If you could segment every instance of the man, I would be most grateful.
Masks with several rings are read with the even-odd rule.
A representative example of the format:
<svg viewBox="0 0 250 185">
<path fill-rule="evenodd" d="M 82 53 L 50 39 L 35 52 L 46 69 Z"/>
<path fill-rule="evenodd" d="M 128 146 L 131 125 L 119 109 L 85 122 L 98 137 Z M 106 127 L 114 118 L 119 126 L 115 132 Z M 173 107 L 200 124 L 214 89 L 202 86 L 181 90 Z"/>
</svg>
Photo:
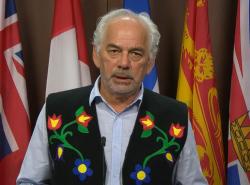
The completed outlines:
<svg viewBox="0 0 250 185">
<path fill-rule="evenodd" d="M 25 158 L 16 184 L 45 184 L 49 182 L 53 184 L 68 185 L 86 184 L 91 185 L 141 185 L 145 184 L 156 185 L 183 184 L 188 185 L 207 184 L 202 174 L 197 156 L 193 133 L 188 119 L 186 106 L 179 102 L 144 89 L 142 82 L 145 75 L 150 72 L 154 64 L 160 36 L 156 26 L 146 14 L 135 14 L 129 10 L 119 9 L 111 12 L 101 18 L 94 33 L 93 48 L 93 59 L 95 64 L 100 70 L 100 76 L 96 81 L 93 87 L 87 87 L 51 94 L 47 99 L 46 104 L 40 114 Z"/>
</svg>

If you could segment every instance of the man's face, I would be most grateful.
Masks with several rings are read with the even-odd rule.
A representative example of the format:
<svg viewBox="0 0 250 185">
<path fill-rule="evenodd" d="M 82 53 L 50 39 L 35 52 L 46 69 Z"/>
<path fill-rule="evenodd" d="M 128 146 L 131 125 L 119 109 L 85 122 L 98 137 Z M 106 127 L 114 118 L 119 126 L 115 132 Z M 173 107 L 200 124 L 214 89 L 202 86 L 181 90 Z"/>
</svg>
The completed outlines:
<svg viewBox="0 0 250 185">
<path fill-rule="evenodd" d="M 96 66 L 100 69 L 101 79 L 101 83 L 100 90 L 102 94 L 107 96 L 118 95 L 127 95 L 127 96 L 136 94 L 139 90 L 142 81 L 145 75 L 151 71 L 154 61 L 150 61 L 149 52 L 148 39 L 148 35 L 146 30 L 144 26 L 133 18 L 125 17 L 127 18 L 120 18 L 114 20 L 108 24 L 101 44 L 99 53 L 98 54 L 95 47 L 93 50 L 93 59 Z"/>
</svg>

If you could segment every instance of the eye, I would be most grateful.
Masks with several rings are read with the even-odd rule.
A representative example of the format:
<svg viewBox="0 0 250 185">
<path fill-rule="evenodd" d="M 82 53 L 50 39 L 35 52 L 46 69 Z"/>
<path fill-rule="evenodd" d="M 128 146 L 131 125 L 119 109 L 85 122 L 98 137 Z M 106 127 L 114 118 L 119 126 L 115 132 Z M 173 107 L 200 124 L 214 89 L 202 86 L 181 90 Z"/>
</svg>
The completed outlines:
<svg viewBox="0 0 250 185">
<path fill-rule="evenodd" d="M 114 56 L 120 53 L 120 50 L 115 48 L 111 48 L 106 51 L 112 56 Z"/>
<path fill-rule="evenodd" d="M 129 54 L 129 56 L 132 61 L 136 61 L 140 60 L 143 56 L 143 53 L 140 51 L 131 51 Z"/>
</svg>

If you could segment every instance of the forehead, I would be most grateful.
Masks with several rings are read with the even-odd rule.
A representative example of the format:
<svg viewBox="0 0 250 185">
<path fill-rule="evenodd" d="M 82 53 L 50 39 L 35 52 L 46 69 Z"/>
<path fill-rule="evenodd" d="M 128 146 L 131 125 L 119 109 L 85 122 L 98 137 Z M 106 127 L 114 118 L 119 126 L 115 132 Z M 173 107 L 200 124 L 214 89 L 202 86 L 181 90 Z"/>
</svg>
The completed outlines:
<svg viewBox="0 0 250 185">
<path fill-rule="evenodd" d="M 146 46 L 148 41 L 148 32 L 145 25 L 137 19 L 129 17 L 121 17 L 113 20 L 107 24 L 104 35 L 103 40 L 103 44 L 111 43 L 115 44 L 119 44 L 120 41 L 124 44 L 144 46 Z"/>
</svg>

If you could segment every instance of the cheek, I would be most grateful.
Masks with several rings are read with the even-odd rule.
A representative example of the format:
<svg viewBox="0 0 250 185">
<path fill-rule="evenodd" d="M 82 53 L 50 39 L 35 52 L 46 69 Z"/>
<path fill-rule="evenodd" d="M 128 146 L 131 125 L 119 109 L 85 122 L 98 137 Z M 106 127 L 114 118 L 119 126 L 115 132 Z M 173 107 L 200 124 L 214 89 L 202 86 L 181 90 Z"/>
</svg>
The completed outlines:
<svg viewBox="0 0 250 185">
<path fill-rule="evenodd" d="M 142 64 L 141 65 L 135 66 L 133 72 L 135 78 L 139 80 L 143 79 L 147 72 L 147 68 L 146 65 Z"/>
<path fill-rule="evenodd" d="M 114 70 L 115 66 L 116 65 L 109 61 L 103 61 L 100 67 L 100 72 L 101 70 L 104 74 L 105 73 L 106 76 L 110 76 L 111 75 L 113 70 Z"/>
</svg>

